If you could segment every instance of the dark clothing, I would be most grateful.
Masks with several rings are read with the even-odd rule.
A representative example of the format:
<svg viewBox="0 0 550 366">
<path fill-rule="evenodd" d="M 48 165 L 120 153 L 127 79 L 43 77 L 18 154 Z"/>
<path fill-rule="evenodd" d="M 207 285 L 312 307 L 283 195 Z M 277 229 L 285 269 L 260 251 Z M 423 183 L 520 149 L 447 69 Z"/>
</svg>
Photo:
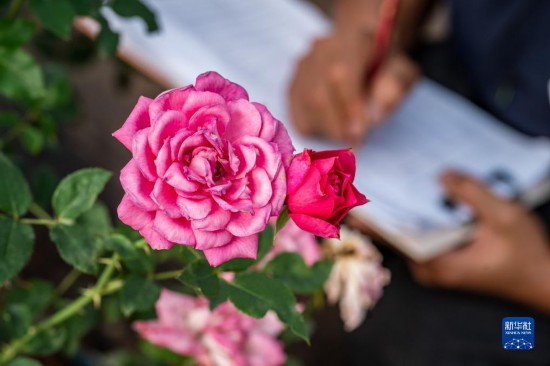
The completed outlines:
<svg viewBox="0 0 550 366">
<path fill-rule="evenodd" d="M 451 6 L 453 37 L 457 52 L 465 67 L 474 91 L 485 109 L 493 113 L 501 120 L 530 135 L 550 137 L 550 102 L 549 89 L 550 75 L 550 0 L 449 0 Z"/>
<path fill-rule="evenodd" d="M 411 279 L 404 260 L 387 249 L 383 249 L 386 265 L 392 272 L 392 281 L 380 302 L 358 330 L 348 335 L 354 365 L 394 366 L 437 366 L 550 365 L 550 318 L 527 308 L 498 299 L 469 293 L 423 288 Z M 426 74 L 454 90 L 463 94 L 516 129 L 535 136 L 550 136 L 550 98 L 548 94 L 548 85 L 550 77 L 550 0 L 447 0 L 452 9 L 453 35 L 451 41 L 439 46 L 421 49 L 417 57 Z M 509 316 L 532 316 L 535 320 L 535 349 L 528 351 L 506 351 L 501 346 L 501 318 Z M 546 205 L 538 213 L 550 229 L 550 206 Z"/>
</svg>

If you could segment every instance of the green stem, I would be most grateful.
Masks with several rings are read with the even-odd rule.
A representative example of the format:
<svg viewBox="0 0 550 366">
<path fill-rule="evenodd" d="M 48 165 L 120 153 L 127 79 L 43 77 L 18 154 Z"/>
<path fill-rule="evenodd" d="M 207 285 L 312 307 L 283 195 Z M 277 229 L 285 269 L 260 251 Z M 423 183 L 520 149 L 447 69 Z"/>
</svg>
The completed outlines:
<svg viewBox="0 0 550 366">
<path fill-rule="evenodd" d="M 153 275 L 152 278 L 152 279 L 157 280 L 162 280 L 173 279 L 179 277 L 183 272 L 183 270 L 174 270 L 172 271 L 160 272 Z"/>
<path fill-rule="evenodd" d="M 21 223 L 33 225 L 37 225 L 54 226 L 58 224 L 57 220 L 43 219 L 24 218 L 19 220 Z"/>
<path fill-rule="evenodd" d="M 12 19 L 16 17 L 22 5 L 24 0 L 12 0 L 8 11 L 7 16 L 8 19 Z"/>
<path fill-rule="evenodd" d="M 7 345 L 0 356 L 0 364 L 6 364 L 18 355 L 27 343 L 31 341 L 36 335 L 61 323 L 78 313 L 83 308 L 91 302 L 95 297 L 103 295 L 103 291 L 107 286 L 114 272 L 116 263 L 118 262 L 118 255 L 114 254 L 110 263 L 105 267 L 96 284 L 90 291 L 86 291 L 82 296 L 78 298 L 68 305 L 34 327 L 30 327 L 25 335 L 15 340 Z"/>
<path fill-rule="evenodd" d="M 56 289 L 56 292 L 58 296 L 62 296 L 75 282 L 79 277 L 82 273 L 76 269 L 73 268 L 65 277 L 61 282 Z"/>
<path fill-rule="evenodd" d="M 54 220 L 52 216 L 51 216 L 41 207 L 36 203 L 34 201 L 30 206 L 29 210 L 32 214 L 38 218 L 43 219 Z"/>
</svg>

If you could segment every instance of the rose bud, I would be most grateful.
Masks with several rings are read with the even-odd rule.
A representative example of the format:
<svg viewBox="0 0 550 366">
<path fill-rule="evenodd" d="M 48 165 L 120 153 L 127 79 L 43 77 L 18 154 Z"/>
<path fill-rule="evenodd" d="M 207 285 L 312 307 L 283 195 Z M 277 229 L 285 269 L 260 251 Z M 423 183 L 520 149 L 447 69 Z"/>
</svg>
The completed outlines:
<svg viewBox="0 0 550 366">
<path fill-rule="evenodd" d="M 302 153 L 295 155 L 288 170 L 287 187 L 287 198 L 288 214 L 298 227 L 319 236 L 329 238 L 339 238 L 339 223 L 352 208 L 369 202 L 365 196 L 357 190 L 353 183 L 356 170 L 356 161 L 353 152 L 349 149 L 315 152 L 311 150 L 305 149 Z"/>
</svg>

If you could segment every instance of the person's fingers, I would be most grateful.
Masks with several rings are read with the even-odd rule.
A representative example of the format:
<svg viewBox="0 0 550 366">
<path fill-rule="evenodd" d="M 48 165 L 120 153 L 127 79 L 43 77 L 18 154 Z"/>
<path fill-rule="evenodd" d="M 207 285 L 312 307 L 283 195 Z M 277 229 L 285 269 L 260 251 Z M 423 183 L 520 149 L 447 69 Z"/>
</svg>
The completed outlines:
<svg viewBox="0 0 550 366">
<path fill-rule="evenodd" d="M 391 56 L 383 65 L 372 81 L 372 84 L 369 96 L 369 102 L 367 105 L 367 118 L 371 124 L 376 124 L 389 115 L 403 99 L 411 87 L 417 79 L 419 75 L 419 70 L 417 66 L 405 56 L 398 54 Z"/>
<path fill-rule="evenodd" d="M 473 242 L 466 245 L 442 254 L 435 258 L 425 262 L 419 262 L 409 261 L 408 263 L 411 273 L 416 280 L 420 283 L 427 286 L 439 286 L 451 288 L 457 288 L 462 286 L 469 276 L 468 274 L 473 263 L 479 259 L 479 248 L 475 248 L 480 244 Z"/>
<path fill-rule="evenodd" d="M 343 131 L 344 137 L 348 140 L 353 141 L 361 131 L 360 129 L 364 122 L 363 120 L 364 116 L 362 112 L 362 79 L 350 74 L 351 72 L 344 62 L 333 63 L 328 71 L 328 89 L 330 92 L 330 96 L 333 102 L 334 111 L 337 116 L 340 129 Z"/>
<path fill-rule="evenodd" d="M 498 197 L 484 184 L 476 179 L 455 171 L 448 171 L 441 175 L 441 181 L 448 194 L 453 198 L 468 205 L 476 214 L 482 220 L 489 222 L 507 225 L 508 224 L 513 224 L 513 221 L 523 213 L 521 206 L 504 199 Z"/>
</svg>

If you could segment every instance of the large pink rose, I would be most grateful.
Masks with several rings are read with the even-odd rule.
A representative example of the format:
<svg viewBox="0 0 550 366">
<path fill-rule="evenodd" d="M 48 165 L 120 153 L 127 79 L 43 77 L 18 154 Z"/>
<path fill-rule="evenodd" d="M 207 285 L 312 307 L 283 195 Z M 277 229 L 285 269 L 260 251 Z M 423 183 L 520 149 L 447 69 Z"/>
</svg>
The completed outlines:
<svg viewBox="0 0 550 366">
<path fill-rule="evenodd" d="M 276 338 L 283 329 L 283 325 L 271 310 L 263 319 L 255 319 L 238 311 L 230 302 L 223 303 L 214 310 L 210 311 L 207 300 L 203 298 L 195 298 L 185 295 L 163 290 L 156 306 L 158 320 L 148 321 L 139 321 L 134 323 L 134 329 L 144 338 L 152 343 L 169 349 L 180 354 L 193 356 L 200 366 L 275 366 L 282 365 L 286 359 L 282 343 Z"/>
<path fill-rule="evenodd" d="M 339 238 L 339 223 L 352 208 L 369 202 L 365 196 L 357 190 L 353 184 L 356 170 L 356 161 L 353 152 L 349 149 L 315 152 L 311 150 L 306 149 L 294 157 L 288 170 L 287 195 L 287 203 L 289 216 L 300 228 L 316 235 L 329 238 Z"/>
<path fill-rule="evenodd" d="M 263 105 L 249 101 L 247 93 L 242 87 L 225 79 L 214 71 L 198 76 L 195 85 L 171 90 L 163 93 L 153 100 L 142 96 L 123 126 L 112 135 L 132 152 L 133 157 L 121 171 L 120 180 L 126 193 L 118 208 L 119 218 L 126 224 L 139 231 L 154 249 L 168 249 L 175 243 L 189 245 L 204 252 L 209 263 L 215 266 L 235 257 L 256 258 L 258 233 L 264 229 L 270 217 L 279 214 L 285 199 L 286 189 L 286 172 L 294 149 L 287 132 L 282 123 L 275 119 Z"/>
</svg>

